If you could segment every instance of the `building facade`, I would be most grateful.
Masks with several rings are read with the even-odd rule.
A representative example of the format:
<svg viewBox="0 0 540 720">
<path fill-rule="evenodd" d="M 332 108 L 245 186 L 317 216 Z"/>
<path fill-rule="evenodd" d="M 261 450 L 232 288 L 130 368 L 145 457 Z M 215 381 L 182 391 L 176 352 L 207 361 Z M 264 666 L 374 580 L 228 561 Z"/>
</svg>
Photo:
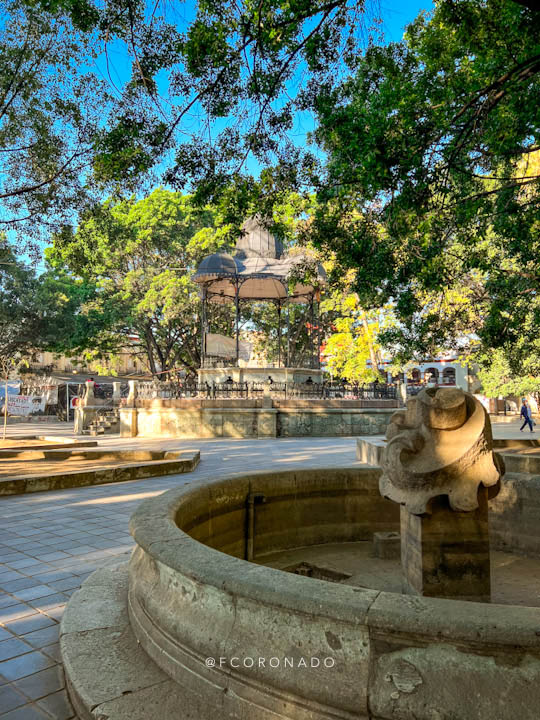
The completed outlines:
<svg viewBox="0 0 540 720">
<path fill-rule="evenodd" d="M 473 367 L 468 365 L 463 365 L 457 357 L 449 355 L 431 359 L 425 359 L 419 362 L 407 364 L 403 372 L 395 374 L 392 369 L 392 364 L 390 360 L 384 361 L 378 366 L 386 375 L 388 383 L 401 382 L 406 385 L 408 394 L 414 394 L 427 385 L 436 385 L 452 387 L 458 387 L 465 391 L 476 393 L 480 385 Z"/>
</svg>

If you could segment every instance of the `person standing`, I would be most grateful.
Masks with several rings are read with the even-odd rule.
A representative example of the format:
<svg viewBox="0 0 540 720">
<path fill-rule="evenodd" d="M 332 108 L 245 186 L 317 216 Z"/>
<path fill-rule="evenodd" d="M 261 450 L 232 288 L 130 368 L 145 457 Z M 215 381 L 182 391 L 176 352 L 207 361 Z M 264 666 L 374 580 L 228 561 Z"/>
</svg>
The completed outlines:
<svg viewBox="0 0 540 720">
<path fill-rule="evenodd" d="M 527 424 L 529 427 L 531 432 L 534 432 L 533 427 L 532 416 L 532 412 L 529 404 L 526 399 L 527 398 L 522 398 L 522 403 L 520 416 L 524 419 L 523 423 L 519 431 L 523 431 L 524 428 Z"/>
</svg>

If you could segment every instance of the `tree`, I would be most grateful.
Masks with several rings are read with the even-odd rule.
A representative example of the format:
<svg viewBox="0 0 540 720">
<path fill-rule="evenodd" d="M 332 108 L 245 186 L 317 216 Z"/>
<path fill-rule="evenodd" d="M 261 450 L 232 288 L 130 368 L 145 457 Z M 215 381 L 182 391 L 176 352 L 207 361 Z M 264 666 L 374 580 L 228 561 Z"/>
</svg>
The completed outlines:
<svg viewBox="0 0 540 720">
<path fill-rule="evenodd" d="M 316 155 L 305 149 L 302 119 L 316 107 L 324 117 L 329 100 L 342 97 L 332 91 L 337 81 L 354 71 L 373 15 L 363 0 L 267 0 L 230 3 L 219 0 L 199 0 L 191 13 L 180 13 L 174 3 L 121 0 L 105 4 L 96 0 L 2 0 L 0 80 L 1 159 L 5 186 L 0 189 L 5 211 L 1 221 L 26 232 L 67 219 L 86 205 L 121 187 L 139 192 L 153 186 L 157 177 L 173 188 L 195 192 L 202 203 L 224 197 L 230 220 L 244 217 L 255 197 L 271 204 L 280 193 L 305 183 L 312 186 Z M 487 12 L 481 0 L 444 1 L 436 9 L 443 28 L 433 42 L 435 56 L 448 28 L 459 59 L 459 43 L 478 35 L 478 44 L 464 51 L 463 57 L 477 56 L 471 78 L 462 89 L 452 82 L 446 94 L 432 83 L 444 106 L 454 87 L 459 99 L 469 91 L 478 96 L 470 108 L 467 100 L 449 117 L 465 118 L 477 128 L 479 119 L 503 111 L 506 101 L 484 100 L 502 88 L 520 96 L 523 85 L 536 77 L 535 53 L 523 58 L 517 38 L 528 44 L 538 28 L 531 3 L 490 0 Z M 379 69 L 419 91 L 426 88 L 415 86 L 414 62 L 426 63 L 422 48 L 412 47 L 404 60 L 412 80 L 399 76 L 399 58 L 392 64 L 381 49 Z M 421 145 L 429 150 L 438 137 L 437 121 L 445 118 L 443 109 L 421 124 L 436 131 L 424 133 Z M 480 44 L 490 48 L 492 23 L 499 35 L 500 56 L 483 52 Z M 504 68 L 496 86 L 496 71 L 515 56 L 517 62 Z M 452 71 L 452 46 L 442 57 Z M 438 69 L 427 63 L 435 81 L 446 68 Z M 428 112 L 420 102 L 408 113 L 414 119 L 416 110 Z M 419 177 L 417 191 L 421 197 L 425 179 Z M 497 135 L 488 128 L 487 135 L 494 144 Z M 420 149 L 405 152 L 418 160 Z M 389 142 L 392 152 L 400 149 L 399 143 Z M 517 132 L 523 134 L 528 128 L 521 122 Z M 377 56 L 372 43 L 368 60 Z"/>
<path fill-rule="evenodd" d="M 9 245 L 5 237 L 0 237 L 0 382 L 4 385 L 3 430 L 3 440 L 6 436 L 7 414 L 8 379 L 26 365 L 36 351 L 47 346 L 54 331 L 57 309 L 56 298 L 41 288 L 40 283 L 32 269 L 27 268 L 17 259 L 13 247 Z"/>
<path fill-rule="evenodd" d="M 376 308 L 393 299 L 401 324 L 401 343 L 423 354 L 452 341 L 459 343 L 475 333 L 489 347 L 512 347 L 512 361 L 516 367 L 532 354 L 540 318 L 538 294 L 540 225 L 540 173 L 534 159 L 539 148 L 540 106 L 540 13 L 530 7 L 505 0 L 444 0 L 438 3 L 432 16 L 421 14 L 407 31 L 404 41 L 384 47 L 370 46 L 362 58 L 355 77 L 317 98 L 319 125 L 315 136 L 329 159 L 319 178 L 319 209 L 311 230 L 316 244 L 333 249 L 340 265 L 357 269 L 357 289 L 362 305 Z"/>
<path fill-rule="evenodd" d="M 159 180 L 176 189 L 196 190 L 202 203 L 225 196 L 231 198 L 231 181 L 235 198 L 227 206 L 231 216 L 240 221 L 259 189 L 252 176 L 261 168 L 282 159 L 292 177 L 312 162 L 295 140 L 299 128 L 294 114 L 307 108 L 303 92 L 337 75 L 353 62 L 361 31 L 365 0 L 267 0 L 230 3 L 219 0 L 201 0 L 186 14 L 173 3 L 138 0 L 1 0 L 0 41 L 0 196 L 1 204 L 0 223 L 17 233 L 22 243 L 37 235 L 39 239 L 118 188 L 147 193 Z"/>
<path fill-rule="evenodd" d="M 394 325 L 391 307 L 366 311 L 360 304 L 358 294 L 352 291 L 351 287 L 354 283 L 355 275 L 354 271 L 349 271 L 338 287 L 329 290 L 320 306 L 325 318 L 325 324 L 331 328 L 327 333 L 324 343 L 323 354 L 329 371 L 335 376 L 353 382 L 387 381 L 380 369 L 383 361 L 383 347 L 380 342 L 380 333 Z"/>
<path fill-rule="evenodd" d="M 164 181 L 180 191 L 191 183 L 201 198 L 212 200 L 229 191 L 231 179 L 236 190 L 236 201 L 242 203 L 251 195 L 253 166 L 272 166 L 279 157 L 294 176 L 302 166 L 302 149 L 294 142 L 295 112 L 304 107 L 311 88 L 331 79 L 353 61 L 364 10 L 364 0 L 268 0 L 231 3 L 218 0 L 199 0 L 192 20 L 184 21 L 165 4 L 120 0 L 113 16 L 96 3 L 101 25 L 110 26 L 132 61 L 132 76 L 124 85 L 116 119 L 106 127 L 95 163 L 96 174 L 105 181 L 140 174 L 166 158 L 174 158 L 165 166 Z M 192 114 L 197 114 L 199 122 L 193 123 Z"/>
<path fill-rule="evenodd" d="M 481 390 L 488 398 L 495 398 L 513 396 L 523 396 L 532 395 L 538 404 L 540 397 L 540 376 L 537 371 L 537 364 L 532 368 L 526 364 L 519 373 L 515 372 L 508 359 L 509 354 L 503 348 L 499 348 L 493 352 L 487 353 L 480 353 L 478 357 L 479 366 L 478 377 L 482 384 Z"/>
<path fill-rule="evenodd" d="M 25 3 L 14 0 L 0 0 L 0 229 L 10 230 L 22 242 L 42 239 L 49 230 L 70 219 L 88 200 L 89 189 L 87 182 L 97 131 L 106 119 L 110 99 L 104 83 L 87 68 L 92 54 L 92 41 L 60 13 L 45 12 L 34 2 Z"/>
<path fill-rule="evenodd" d="M 197 287 L 190 278 L 201 258 L 225 246 L 228 227 L 216 228 L 214 211 L 195 207 L 190 198 L 159 188 L 142 200 L 109 201 L 85 216 L 76 230 L 67 227 L 54 238 L 52 247 L 45 253 L 51 268 L 49 283 L 66 284 L 65 296 L 81 300 L 81 309 L 75 316 L 75 332 L 63 334 L 55 349 L 73 354 L 93 349 L 95 356 L 114 354 L 127 347 L 145 360 L 151 373 L 166 373 L 175 367 L 193 374 L 200 365 L 200 304 Z M 231 307 L 225 306 L 216 309 L 215 326 L 223 329 L 231 323 Z"/>
<path fill-rule="evenodd" d="M 7 372 L 6 368 L 15 369 L 18 363 L 28 358 L 41 344 L 46 343 L 49 331 L 47 318 L 50 307 L 43 304 L 43 298 L 39 290 L 39 284 L 33 271 L 27 268 L 17 259 L 13 249 L 4 238 L 0 238 L 0 365 L 5 378 Z"/>
</svg>

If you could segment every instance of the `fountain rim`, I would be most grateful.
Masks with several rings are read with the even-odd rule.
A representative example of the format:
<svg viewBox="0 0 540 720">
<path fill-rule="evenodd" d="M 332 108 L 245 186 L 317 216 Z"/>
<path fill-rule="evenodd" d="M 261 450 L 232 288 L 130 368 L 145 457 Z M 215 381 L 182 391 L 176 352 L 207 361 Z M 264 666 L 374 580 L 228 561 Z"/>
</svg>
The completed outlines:
<svg viewBox="0 0 540 720">
<path fill-rule="evenodd" d="M 288 607 L 294 614 L 314 614 L 357 624 L 367 624 L 373 632 L 424 635 L 432 642 L 434 637 L 445 643 L 485 646 L 519 646 L 540 652 L 540 608 L 408 595 L 332 583 L 289 573 L 232 556 L 204 544 L 193 538 L 176 524 L 176 516 L 183 503 L 201 493 L 208 493 L 230 483 L 249 482 L 284 474 L 291 475 L 318 473 L 380 473 L 380 468 L 344 466 L 324 468 L 305 468 L 228 473 L 213 480 L 199 480 L 190 485 L 171 489 L 155 497 L 143 500 L 130 518 L 130 531 L 137 545 L 154 560 L 170 569 L 195 581 L 215 588 L 222 592 L 248 598 L 269 606 Z"/>
</svg>

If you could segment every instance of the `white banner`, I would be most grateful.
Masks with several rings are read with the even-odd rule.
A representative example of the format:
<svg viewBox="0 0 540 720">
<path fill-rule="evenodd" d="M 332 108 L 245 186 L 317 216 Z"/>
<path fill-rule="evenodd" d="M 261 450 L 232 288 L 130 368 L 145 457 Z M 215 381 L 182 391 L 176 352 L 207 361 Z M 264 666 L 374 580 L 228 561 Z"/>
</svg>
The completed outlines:
<svg viewBox="0 0 540 720">
<path fill-rule="evenodd" d="M 44 405 L 54 405 L 58 404 L 58 385 L 50 384 L 46 385 L 34 385 L 26 386 L 25 391 L 26 389 L 27 394 L 33 397 L 44 397 Z"/>
<path fill-rule="evenodd" d="M 7 407 L 8 409 L 8 414 L 12 415 L 27 416 L 40 411 L 44 412 L 45 406 L 45 396 L 21 395 L 16 396 L 8 395 Z"/>
<path fill-rule="evenodd" d="M 206 333 L 206 354 L 212 356 L 217 356 L 227 358 L 235 358 L 236 354 L 236 339 L 218 334 L 210 333 Z M 252 349 L 252 343 L 239 340 L 239 358 L 246 361 L 249 361 Z"/>
</svg>

